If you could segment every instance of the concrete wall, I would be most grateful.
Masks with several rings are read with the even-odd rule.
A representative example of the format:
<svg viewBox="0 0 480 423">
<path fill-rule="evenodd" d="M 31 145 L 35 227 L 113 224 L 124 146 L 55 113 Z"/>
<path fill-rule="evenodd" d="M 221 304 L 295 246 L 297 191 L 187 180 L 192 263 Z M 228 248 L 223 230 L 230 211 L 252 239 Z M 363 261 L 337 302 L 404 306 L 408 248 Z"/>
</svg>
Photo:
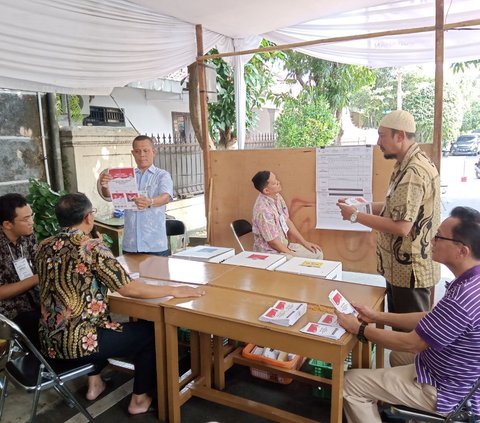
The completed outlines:
<svg viewBox="0 0 480 423">
<path fill-rule="evenodd" d="M 126 119 L 125 125 L 130 128 L 132 123 L 139 132 L 143 134 L 172 133 L 172 112 L 180 112 L 189 113 L 188 94 L 167 93 L 158 91 L 126 87 L 113 89 L 112 95 L 118 104 L 118 105 L 108 96 L 95 96 L 90 103 L 91 106 L 96 106 L 120 108 L 124 109 L 125 115 L 131 122 Z"/>
</svg>

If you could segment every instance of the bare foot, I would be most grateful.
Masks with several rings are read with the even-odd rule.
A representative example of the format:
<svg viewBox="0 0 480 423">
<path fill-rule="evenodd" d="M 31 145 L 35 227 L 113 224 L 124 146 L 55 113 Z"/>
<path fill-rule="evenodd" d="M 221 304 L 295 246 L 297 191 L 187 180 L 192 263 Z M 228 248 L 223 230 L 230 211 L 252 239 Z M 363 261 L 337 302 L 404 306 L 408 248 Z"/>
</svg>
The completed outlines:
<svg viewBox="0 0 480 423">
<path fill-rule="evenodd" d="M 141 414 L 147 412 L 149 408 L 152 403 L 152 398 L 146 394 L 132 394 L 132 397 L 128 409 L 129 414 L 133 415 L 137 414 Z"/>
<path fill-rule="evenodd" d="M 91 401 L 95 400 L 103 393 L 106 388 L 106 384 L 105 383 L 100 376 L 101 375 L 97 375 L 93 376 L 89 376 L 88 383 L 88 391 L 87 389 L 86 399 Z"/>
</svg>

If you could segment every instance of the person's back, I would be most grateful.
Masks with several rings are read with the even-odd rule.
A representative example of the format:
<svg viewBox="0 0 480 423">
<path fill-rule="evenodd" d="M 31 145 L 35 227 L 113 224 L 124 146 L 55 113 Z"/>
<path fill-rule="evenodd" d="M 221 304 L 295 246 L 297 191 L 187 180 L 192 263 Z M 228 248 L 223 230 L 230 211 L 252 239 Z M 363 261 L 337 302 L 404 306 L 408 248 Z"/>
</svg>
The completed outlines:
<svg viewBox="0 0 480 423">
<path fill-rule="evenodd" d="M 40 337 L 44 353 L 57 358 L 68 359 L 82 357 L 88 351 L 92 351 L 97 327 L 109 327 L 117 325 L 111 322 L 108 312 L 108 284 L 118 279 L 120 285 L 110 287 L 119 289 L 128 282 L 118 263 L 108 248 L 98 239 L 93 239 L 78 229 L 65 230 L 58 235 L 44 240 L 40 245 L 37 261 L 41 288 L 42 318 L 40 328 Z M 102 278 L 106 274 L 115 275 L 115 278 Z M 74 343 L 73 339 L 84 339 L 84 342 Z"/>
</svg>

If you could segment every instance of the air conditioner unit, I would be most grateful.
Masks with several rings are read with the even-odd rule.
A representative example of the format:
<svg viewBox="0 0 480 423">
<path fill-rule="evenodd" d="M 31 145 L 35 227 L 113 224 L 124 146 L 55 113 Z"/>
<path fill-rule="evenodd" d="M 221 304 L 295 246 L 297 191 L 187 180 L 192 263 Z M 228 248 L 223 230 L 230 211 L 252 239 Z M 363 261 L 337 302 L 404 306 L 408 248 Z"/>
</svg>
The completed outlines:
<svg viewBox="0 0 480 423">
<path fill-rule="evenodd" d="M 85 116 L 89 116 L 90 114 L 90 96 L 86 95 L 79 95 L 79 102 L 81 110 L 81 114 Z"/>
</svg>

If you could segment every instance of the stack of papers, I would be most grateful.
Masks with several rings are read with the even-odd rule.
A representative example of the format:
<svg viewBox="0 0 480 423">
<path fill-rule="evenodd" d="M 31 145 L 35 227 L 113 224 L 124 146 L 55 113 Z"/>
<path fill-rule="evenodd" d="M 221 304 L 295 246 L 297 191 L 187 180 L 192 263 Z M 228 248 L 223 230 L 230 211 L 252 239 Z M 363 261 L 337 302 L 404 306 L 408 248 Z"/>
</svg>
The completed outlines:
<svg viewBox="0 0 480 423">
<path fill-rule="evenodd" d="M 250 267 L 258 268 L 262 269 L 273 270 L 281 264 L 286 261 L 286 255 L 255 252 L 243 251 L 235 256 L 228 259 L 224 261 L 224 264 L 229 264 Z"/>
<path fill-rule="evenodd" d="M 306 313 L 307 309 L 307 303 L 295 303 L 279 300 L 263 314 L 259 318 L 260 321 L 272 323 L 283 326 L 290 326 L 296 323 L 300 317 Z"/>
<path fill-rule="evenodd" d="M 233 248 L 229 248 L 209 246 L 201 245 L 178 252 L 172 255 L 176 258 L 188 259 L 198 261 L 210 262 L 215 263 L 220 263 L 227 259 L 227 258 L 235 256 L 235 251 Z"/>
<path fill-rule="evenodd" d="M 342 262 L 313 259 L 308 259 L 300 257 L 294 257 L 276 268 L 275 271 L 278 271 L 311 276 L 324 278 L 327 279 L 338 280 L 342 279 Z"/>
<path fill-rule="evenodd" d="M 310 322 L 299 331 L 312 335 L 319 336 L 331 339 L 337 340 L 341 338 L 346 331 L 339 326 L 335 327 L 336 326 L 327 325 L 319 323 L 314 323 Z"/>
<path fill-rule="evenodd" d="M 335 314 L 324 313 L 317 322 L 314 323 L 310 322 L 299 331 L 312 335 L 325 337 L 331 339 L 337 340 L 341 338 L 346 331 L 337 323 L 337 318 Z"/>
<path fill-rule="evenodd" d="M 335 308 L 340 312 L 346 314 L 352 314 L 357 317 L 358 313 L 354 307 L 350 303 L 338 290 L 334 290 L 330 292 L 330 293 L 328 298 Z"/>
</svg>

